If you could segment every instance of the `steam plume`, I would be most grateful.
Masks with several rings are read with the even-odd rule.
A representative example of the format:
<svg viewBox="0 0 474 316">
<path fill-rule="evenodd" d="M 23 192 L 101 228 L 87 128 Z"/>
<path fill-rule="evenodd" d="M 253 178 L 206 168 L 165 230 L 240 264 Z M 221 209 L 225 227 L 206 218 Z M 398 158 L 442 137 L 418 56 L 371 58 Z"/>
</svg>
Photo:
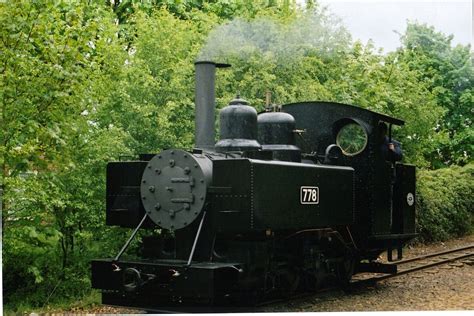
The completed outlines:
<svg viewBox="0 0 474 316">
<path fill-rule="evenodd" d="M 210 33 L 206 43 L 197 60 L 216 60 L 228 57 L 236 57 L 245 58 L 251 55 L 256 54 L 274 58 L 279 62 L 287 62 L 309 54 L 328 55 L 346 49 L 350 40 L 350 36 L 346 29 L 341 25 L 340 20 L 323 12 L 306 12 L 291 22 L 286 24 L 271 18 L 258 18 L 249 22 L 240 18 L 219 26 Z"/>
</svg>

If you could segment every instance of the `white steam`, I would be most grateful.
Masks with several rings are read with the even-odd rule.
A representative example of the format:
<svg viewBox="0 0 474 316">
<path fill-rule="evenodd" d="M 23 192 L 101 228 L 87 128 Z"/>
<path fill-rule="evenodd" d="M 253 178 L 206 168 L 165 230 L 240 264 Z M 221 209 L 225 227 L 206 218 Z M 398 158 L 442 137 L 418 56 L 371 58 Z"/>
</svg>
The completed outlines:
<svg viewBox="0 0 474 316">
<path fill-rule="evenodd" d="M 319 12 L 306 12 L 288 24 L 271 18 L 260 18 L 250 21 L 242 19 L 236 19 L 228 23 L 219 26 L 210 33 L 206 43 L 200 53 L 198 60 L 220 60 L 229 57 L 245 58 L 255 54 L 262 55 L 270 58 L 274 58 L 279 62 L 287 62 L 309 54 L 317 54 L 321 56 L 326 56 L 337 52 L 346 50 L 350 41 L 350 35 L 342 25 L 338 18 Z"/>
</svg>

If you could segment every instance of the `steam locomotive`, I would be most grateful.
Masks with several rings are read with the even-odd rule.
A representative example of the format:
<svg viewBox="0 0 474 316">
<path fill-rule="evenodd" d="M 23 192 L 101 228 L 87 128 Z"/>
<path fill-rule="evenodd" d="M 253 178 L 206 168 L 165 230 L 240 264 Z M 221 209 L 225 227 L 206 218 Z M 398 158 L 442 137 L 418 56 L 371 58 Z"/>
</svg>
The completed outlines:
<svg viewBox="0 0 474 316">
<path fill-rule="evenodd" d="M 366 271 L 393 273 L 396 265 L 381 264 L 376 260 L 382 252 L 388 251 L 388 260 L 401 259 L 403 245 L 415 236 L 415 166 L 387 161 L 380 149 L 380 122 L 387 124 L 391 135 L 393 125 L 403 125 L 404 121 L 357 107 L 333 102 L 302 102 L 283 105 L 279 110 L 268 110 L 260 114 L 239 96 L 220 111 L 220 140 L 215 144 L 215 70 L 228 65 L 211 62 L 196 62 L 196 137 L 194 150 L 168 149 L 156 154 L 142 154 L 138 160 L 110 162 L 107 167 L 106 208 L 106 224 L 133 229 L 130 237 L 115 258 L 99 259 L 91 261 L 92 287 L 102 290 L 102 303 L 159 310 L 169 308 L 203 306 L 236 306 L 253 304 L 277 297 L 288 297 L 295 293 L 313 291 L 329 283 L 347 284 L 355 273 Z M 140 260 L 122 260 L 122 256 L 140 228 L 156 232 L 142 238 Z M 396 249 L 397 259 L 391 256 Z"/>
</svg>

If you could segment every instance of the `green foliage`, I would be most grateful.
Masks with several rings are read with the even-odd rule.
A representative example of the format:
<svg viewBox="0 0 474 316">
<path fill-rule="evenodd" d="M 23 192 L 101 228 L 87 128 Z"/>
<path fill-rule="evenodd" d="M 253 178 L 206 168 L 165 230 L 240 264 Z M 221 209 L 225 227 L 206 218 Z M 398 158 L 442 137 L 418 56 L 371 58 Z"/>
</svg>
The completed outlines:
<svg viewBox="0 0 474 316">
<path fill-rule="evenodd" d="M 474 164 L 471 163 L 463 167 L 454 166 L 447 168 L 436 170 L 423 170 L 418 172 L 417 197 L 417 230 L 421 235 L 421 239 L 425 241 L 436 241 L 445 240 L 452 237 L 457 237 L 472 232 L 474 221 Z"/>
<path fill-rule="evenodd" d="M 231 63 L 233 68 L 218 71 L 217 92 L 217 107 L 222 109 L 238 92 L 259 110 L 263 110 L 266 91 L 271 91 L 276 104 L 310 100 L 325 100 L 349 103 L 404 119 L 407 125 L 394 134 L 403 144 L 405 160 L 421 167 L 435 167 L 448 163 L 468 163 L 472 158 L 473 135 L 471 110 L 473 101 L 471 52 L 465 46 L 451 47 L 450 39 L 428 27 L 410 23 L 402 40 L 404 46 L 397 52 L 384 55 L 370 44 L 352 43 L 349 32 L 313 1 L 308 2 L 306 8 L 298 8 L 295 1 L 226 1 L 144 1 L 126 0 L 122 1 L 93 1 L 88 4 L 77 1 L 0 1 L 0 145 L 1 183 L 4 189 L 3 242 L 4 302 L 13 312 L 77 298 L 90 293 L 89 262 L 92 258 L 113 256 L 129 233 L 126 229 L 104 227 L 105 165 L 123 155 L 135 156 L 139 153 L 153 153 L 169 147 L 191 148 L 194 138 L 194 61 L 203 57 Z M 467 232 L 472 225 L 472 163 L 468 167 L 419 172 L 419 228 L 426 240 L 437 240 Z"/>
<path fill-rule="evenodd" d="M 429 90 L 434 97 L 438 105 L 445 109 L 445 114 L 433 128 L 437 131 L 438 136 L 434 151 L 425 151 L 424 155 L 430 160 L 433 167 L 440 167 L 452 164 L 465 164 L 472 161 L 474 149 L 474 135 L 472 127 L 472 109 L 474 105 L 474 68 L 472 62 L 474 57 L 469 45 L 465 46 L 459 45 L 452 47 L 451 42 L 453 37 L 445 35 L 424 24 L 409 23 L 405 33 L 401 36 L 402 47 L 397 53 L 398 58 L 410 69 L 415 71 L 420 81 L 426 82 Z"/>
<path fill-rule="evenodd" d="M 229 20 L 239 15 L 242 16 L 253 17 L 261 11 L 269 11 L 287 14 L 295 7 L 295 2 L 286 0 L 205 0 L 182 0 L 178 1 L 166 0 L 151 0 L 147 1 L 139 0 L 124 0 L 120 1 L 106 1 L 117 16 L 119 23 L 130 23 L 130 18 L 134 13 L 143 12 L 147 14 L 151 14 L 157 9 L 164 9 L 180 19 L 192 19 L 197 10 L 207 15 L 214 15 L 224 20 Z"/>
<path fill-rule="evenodd" d="M 203 26 L 198 27 L 198 23 L 178 19 L 164 9 L 155 10 L 150 15 L 140 12 L 130 18 L 133 24 L 134 32 L 140 35 L 131 46 L 121 73 L 109 78 L 109 83 L 116 87 L 113 94 L 108 96 L 97 109 L 98 123 L 102 126 L 113 125 L 127 131 L 131 138 L 128 147 L 132 149 L 134 153 L 155 152 L 174 146 L 189 148 L 193 142 L 193 128 L 194 61 L 204 37 L 203 33 Z M 213 19 L 196 12 L 195 19 L 206 24 L 209 29 L 213 23 Z"/>
<path fill-rule="evenodd" d="M 83 295 L 91 289 L 88 274 L 88 259 L 100 252 L 95 243 L 113 235 L 106 236 L 103 227 L 103 207 L 105 163 L 129 151 L 124 145 L 128 136 L 123 130 L 111 126 L 99 127 L 94 118 L 100 100 L 114 90 L 105 80 L 119 68 L 121 55 L 126 56 L 115 34 L 117 30 L 113 22 L 113 15 L 103 10 L 102 6 L 88 6 L 72 2 L 51 3 L 47 2 L 8 2 L 0 4 L 2 58 L 1 63 L 1 125 L 2 182 L 4 190 L 4 210 L 2 214 L 3 241 L 4 301 L 7 305 L 19 301 L 26 304 L 41 305 L 58 299 Z"/>
</svg>

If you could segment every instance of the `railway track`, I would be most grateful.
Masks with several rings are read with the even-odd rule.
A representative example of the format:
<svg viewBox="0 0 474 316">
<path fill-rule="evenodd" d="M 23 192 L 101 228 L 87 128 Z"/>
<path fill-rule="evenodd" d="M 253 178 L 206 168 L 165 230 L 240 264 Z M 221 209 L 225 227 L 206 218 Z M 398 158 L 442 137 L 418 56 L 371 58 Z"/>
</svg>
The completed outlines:
<svg viewBox="0 0 474 316">
<path fill-rule="evenodd" d="M 474 260 L 474 244 L 471 245 L 439 252 L 423 255 L 394 262 L 389 264 L 397 267 L 397 272 L 392 274 L 372 273 L 363 273 L 354 276 L 350 284 L 352 286 L 356 286 L 375 283 L 379 281 L 391 278 L 440 265 L 449 263 L 463 259 L 469 259 Z"/>
<path fill-rule="evenodd" d="M 394 262 L 389 264 L 397 267 L 397 272 L 392 274 L 376 273 L 362 273 L 354 275 L 348 287 L 344 289 L 350 291 L 363 286 L 372 285 L 380 281 L 399 276 L 441 265 L 464 259 L 474 263 L 474 244 L 471 245 L 439 252 L 432 253 L 402 260 Z M 340 289 L 340 287 L 332 287 L 324 288 L 315 293 L 304 293 L 296 295 L 289 299 L 277 299 L 260 304 L 260 307 L 270 306 L 274 304 L 284 303 L 288 301 L 300 301 L 332 291 L 333 290 Z"/>
</svg>

